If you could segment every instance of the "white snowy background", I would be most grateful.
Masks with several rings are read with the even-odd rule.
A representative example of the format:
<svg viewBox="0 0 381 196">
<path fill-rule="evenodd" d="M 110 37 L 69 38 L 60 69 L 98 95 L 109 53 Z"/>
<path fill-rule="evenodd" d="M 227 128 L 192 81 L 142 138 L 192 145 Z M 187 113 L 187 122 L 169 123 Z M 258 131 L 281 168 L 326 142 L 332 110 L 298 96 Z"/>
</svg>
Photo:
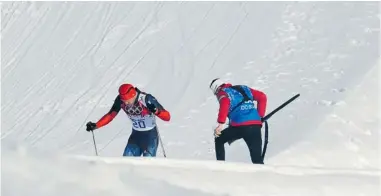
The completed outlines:
<svg viewBox="0 0 381 196">
<path fill-rule="evenodd" d="M 225 195 L 238 196 L 290 195 L 375 196 L 381 194 L 380 173 L 380 86 L 379 82 L 380 64 L 379 56 L 380 8 L 379 2 L 1 2 L 1 180 L 2 196 L 36 195 L 45 196 L 152 195 Z M 268 94 L 268 112 L 299 92 L 301 96 L 270 119 L 270 134 L 265 166 L 251 165 L 247 145 L 242 141 L 237 141 L 231 146 L 226 145 L 226 162 L 215 162 L 213 134 L 218 107 L 217 102 L 207 87 L 214 77 L 221 77 L 235 84 L 246 84 Z M 142 90 L 153 94 L 172 115 L 171 122 L 159 122 L 159 128 L 167 155 L 165 160 L 160 147 L 156 159 L 129 158 L 121 157 L 131 130 L 131 124 L 123 111 L 107 126 L 94 132 L 100 157 L 95 157 L 92 135 L 84 130 L 87 121 L 98 121 L 110 108 L 121 83 L 132 83 Z"/>
</svg>

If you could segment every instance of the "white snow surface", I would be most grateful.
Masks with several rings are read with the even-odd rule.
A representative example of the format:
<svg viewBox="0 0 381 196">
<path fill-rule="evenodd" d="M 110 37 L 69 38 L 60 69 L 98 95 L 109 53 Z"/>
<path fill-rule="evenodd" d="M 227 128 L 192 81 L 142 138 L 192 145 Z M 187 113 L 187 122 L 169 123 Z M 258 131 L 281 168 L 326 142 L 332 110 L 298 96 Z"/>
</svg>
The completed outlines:
<svg viewBox="0 0 381 196">
<path fill-rule="evenodd" d="M 381 195 L 380 172 L 380 51 L 380 7 L 379 2 L 183 2 L 1 2 L 1 195 L 8 196 L 32 195 L 49 196 L 158 195 L 305 196 L 374 196 Z M 217 119 L 218 103 L 208 88 L 210 81 L 217 76 L 235 84 L 245 84 L 268 94 L 267 114 L 298 92 L 301 96 L 269 119 L 270 133 L 265 165 L 251 165 L 247 146 L 242 140 L 226 146 L 226 162 L 215 161 L 213 130 Z M 95 157 L 92 134 L 85 131 L 86 122 L 99 120 L 110 108 L 121 83 L 132 83 L 142 90 L 153 94 L 172 116 L 171 122 L 159 121 L 159 129 L 167 155 L 165 159 L 159 146 L 157 158 L 134 158 L 121 156 L 131 131 L 131 124 L 123 111 L 109 124 L 94 132 L 99 154 Z"/>
</svg>

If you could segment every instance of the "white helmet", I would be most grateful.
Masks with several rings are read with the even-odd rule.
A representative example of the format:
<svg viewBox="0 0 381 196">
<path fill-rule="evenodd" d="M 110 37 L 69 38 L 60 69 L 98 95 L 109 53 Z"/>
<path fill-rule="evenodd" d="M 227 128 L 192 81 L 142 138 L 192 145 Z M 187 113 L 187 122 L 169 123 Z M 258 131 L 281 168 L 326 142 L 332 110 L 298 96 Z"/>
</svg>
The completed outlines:
<svg viewBox="0 0 381 196">
<path fill-rule="evenodd" d="M 212 81 L 210 85 L 210 89 L 212 90 L 213 94 L 216 94 L 218 89 L 221 85 L 226 84 L 224 83 L 227 83 L 222 80 L 218 78 L 217 78 L 213 80 Z"/>
</svg>

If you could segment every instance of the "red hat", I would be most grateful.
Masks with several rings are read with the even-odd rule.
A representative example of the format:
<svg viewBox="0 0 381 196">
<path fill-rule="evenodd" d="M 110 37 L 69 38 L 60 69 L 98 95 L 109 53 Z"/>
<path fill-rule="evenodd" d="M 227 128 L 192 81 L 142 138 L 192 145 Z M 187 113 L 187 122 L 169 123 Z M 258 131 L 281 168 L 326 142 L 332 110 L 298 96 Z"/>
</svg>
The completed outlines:
<svg viewBox="0 0 381 196">
<path fill-rule="evenodd" d="M 125 101 L 130 99 L 134 97 L 137 93 L 133 85 L 129 84 L 122 84 L 119 88 L 119 93 L 121 100 Z"/>
</svg>

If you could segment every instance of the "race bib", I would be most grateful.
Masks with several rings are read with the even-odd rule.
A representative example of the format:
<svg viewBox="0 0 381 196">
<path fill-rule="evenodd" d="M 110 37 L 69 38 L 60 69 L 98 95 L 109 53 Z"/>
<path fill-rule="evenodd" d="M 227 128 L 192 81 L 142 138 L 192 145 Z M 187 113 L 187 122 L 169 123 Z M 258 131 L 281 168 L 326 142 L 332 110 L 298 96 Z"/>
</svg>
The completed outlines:
<svg viewBox="0 0 381 196">
<path fill-rule="evenodd" d="M 144 100 L 145 100 L 145 96 L 144 94 L 140 94 L 138 98 L 138 100 L 136 104 L 132 105 L 122 105 L 123 110 L 125 111 L 127 115 L 131 120 L 133 129 L 137 131 L 147 131 L 151 130 L 156 126 L 156 122 L 154 114 L 150 113 L 146 107 Z"/>
<path fill-rule="evenodd" d="M 249 100 L 250 101 L 245 101 L 242 105 L 241 103 L 240 110 L 242 111 L 255 109 L 255 105 L 254 105 L 253 101 Z"/>
<path fill-rule="evenodd" d="M 156 126 L 155 117 L 152 115 L 147 115 L 145 116 L 130 116 L 130 118 L 132 122 L 133 129 L 137 131 L 148 131 L 152 129 Z"/>
</svg>

